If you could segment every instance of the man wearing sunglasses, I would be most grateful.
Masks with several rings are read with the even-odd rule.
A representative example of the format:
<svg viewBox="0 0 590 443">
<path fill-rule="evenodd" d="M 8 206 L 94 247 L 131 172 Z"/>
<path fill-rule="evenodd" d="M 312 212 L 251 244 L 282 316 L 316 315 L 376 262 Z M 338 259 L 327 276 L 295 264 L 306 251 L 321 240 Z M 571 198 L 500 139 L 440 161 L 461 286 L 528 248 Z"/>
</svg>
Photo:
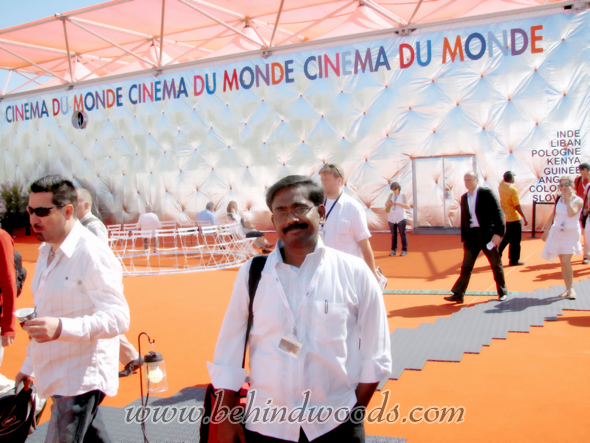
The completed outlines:
<svg viewBox="0 0 590 443">
<path fill-rule="evenodd" d="M 255 413 L 245 418 L 246 431 L 237 423 L 222 421 L 217 430 L 220 443 L 261 443 L 290 441 L 328 443 L 364 443 L 364 411 L 379 381 L 389 375 L 392 363 L 387 318 L 381 291 L 370 271 L 361 259 L 325 246 L 319 234 L 319 226 L 325 220 L 324 191 L 307 176 L 287 176 L 269 188 L 266 200 L 279 241 L 265 263 L 253 303 L 253 322 L 249 338 L 249 359 L 251 390 L 256 395 L 252 407 L 263 410 L 257 421 Z M 224 393 L 222 405 L 233 407 L 234 394 L 244 382 L 247 373 L 241 366 L 248 320 L 248 284 L 252 259 L 240 269 L 216 345 L 214 364 L 208 363 L 212 384 Z M 268 407 L 289 411 L 283 419 L 272 420 L 261 418 Z M 323 414 L 321 420 L 309 411 L 340 410 L 339 414 Z M 302 410 L 300 419 L 291 419 Z"/>
<path fill-rule="evenodd" d="M 26 358 L 15 380 L 17 384 L 24 380 L 26 390 L 34 380 L 40 397 L 52 397 L 53 403 L 47 437 L 47 442 L 110 441 L 97 408 L 106 395 L 115 396 L 118 388 L 119 335 L 127 331 L 129 324 L 129 309 L 123 294 L 121 265 L 106 244 L 82 226 L 76 218 L 77 194 L 72 182 L 59 175 L 49 175 L 34 182 L 30 188 L 28 211 L 33 229 L 38 240 L 42 241 L 31 287 L 33 294 L 37 317 L 24 323 L 23 328 L 31 338 Z"/>
</svg>

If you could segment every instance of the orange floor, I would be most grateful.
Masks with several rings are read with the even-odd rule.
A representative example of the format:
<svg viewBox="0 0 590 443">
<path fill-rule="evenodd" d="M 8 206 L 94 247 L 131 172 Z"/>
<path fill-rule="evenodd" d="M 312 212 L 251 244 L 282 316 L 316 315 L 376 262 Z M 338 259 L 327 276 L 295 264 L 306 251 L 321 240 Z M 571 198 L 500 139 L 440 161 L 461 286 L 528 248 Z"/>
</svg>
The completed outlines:
<svg viewBox="0 0 590 443">
<path fill-rule="evenodd" d="M 528 333 L 510 333 L 507 340 L 495 340 L 479 354 L 465 355 L 460 363 L 428 362 L 422 371 L 405 371 L 399 380 L 388 382 L 383 391 L 390 393 L 387 411 L 399 404 L 400 417 L 396 423 L 367 424 L 367 433 L 375 435 L 405 437 L 411 442 L 590 442 L 590 313 L 564 311 L 564 316 Z M 124 278 L 125 292 L 133 318 L 127 338 L 136 343 L 139 332 L 146 330 L 155 341 L 155 348 L 165 356 L 169 390 L 160 396 L 169 396 L 188 386 L 205 386 L 209 381 L 205 361 L 212 360 L 216 339 L 231 292 L 237 269 L 180 275 Z M 462 253 L 459 236 L 409 235 L 410 252 L 407 257 L 388 258 L 389 234 L 375 234 L 372 241 L 377 263 L 389 279 L 388 289 L 449 290 L 458 274 Z M 434 321 L 441 316 L 449 316 L 460 308 L 443 301 L 441 296 L 425 295 L 384 295 L 391 331 L 397 327 L 415 328 L 421 323 Z M 563 284 L 558 263 L 548 263 L 540 258 L 543 242 L 524 237 L 522 259 L 526 261 L 525 267 L 505 268 L 509 291 L 527 291 Z M 401 423 L 412 408 L 464 406 L 465 414 L 463 423 Z M 18 301 L 18 307 L 32 306 L 30 284 L 39 245 L 32 238 L 17 238 L 17 248 L 23 255 L 29 275 L 23 294 Z M 14 345 L 6 349 L 2 369 L 4 375 L 14 378 L 25 355 L 28 337 L 19 329 Z M 139 375 L 122 379 L 118 395 L 105 400 L 104 405 L 123 406 L 139 397 Z M 476 264 L 469 290 L 491 291 L 495 286 L 483 254 Z M 576 280 L 590 276 L 590 267 L 581 265 L 579 257 L 574 259 L 574 275 Z M 381 405 L 382 393 L 376 393 L 369 408 Z M 488 297 L 468 297 L 465 304 L 484 302 Z M 147 342 L 142 341 L 142 353 L 147 352 Z M 49 416 L 47 409 L 42 419 Z"/>
</svg>

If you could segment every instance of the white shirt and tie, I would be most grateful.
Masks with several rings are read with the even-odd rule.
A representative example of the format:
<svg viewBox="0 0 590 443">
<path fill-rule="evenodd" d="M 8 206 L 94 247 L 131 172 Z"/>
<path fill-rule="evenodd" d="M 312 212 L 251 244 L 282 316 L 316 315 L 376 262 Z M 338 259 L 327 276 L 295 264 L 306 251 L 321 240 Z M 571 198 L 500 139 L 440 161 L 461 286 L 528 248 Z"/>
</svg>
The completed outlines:
<svg viewBox="0 0 590 443">
<path fill-rule="evenodd" d="M 256 390 L 256 398 L 253 406 L 263 408 L 268 406 L 267 400 L 272 400 L 272 407 L 286 407 L 289 412 L 304 404 L 303 392 L 309 389 L 312 393 L 305 414 L 306 418 L 311 407 L 352 408 L 357 402 L 355 389 L 359 383 L 376 383 L 389 375 L 392 366 L 388 323 L 382 295 L 377 282 L 363 260 L 325 246 L 320 237 L 314 252 L 308 255 L 300 268 L 285 264 L 281 256 L 282 241 L 268 257 L 253 304 L 254 320 L 249 340 L 249 358 L 251 390 Z M 207 363 L 212 383 L 216 389 L 238 390 L 245 380 L 247 372 L 241 367 L 248 312 L 249 296 L 247 286 L 250 266 L 250 261 L 240 269 L 216 345 L 214 363 Z M 298 441 L 301 427 L 311 441 L 340 425 L 333 417 L 325 422 L 283 423 L 253 423 L 253 414 L 245 425 L 250 431 L 285 440 Z M 295 337 L 303 345 L 298 360 L 283 353 L 278 348 L 283 336 Z"/>
<path fill-rule="evenodd" d="M 74 396 L 98 389 L 111 397 L 117 394 L 118 385 L 119 335 L 127 331 L 129 326 L 129 309 L 123 293 L 122 267 L 106 244 L 76 221 L 75 225 L 57 250 L 51 264 L 47 264 L 52 245 L 44 243 L 39 247 L 39 254 L 32 283 L 32 289 L 37 317 L 59 317 L 62 323 L 61 335 L 55 340 L 41 344 L 32 339 L 27 349 L 27 356 L 21 368 L 23 374 L 35 377 L 39 396 L 46 398 L 53 395 Z"/>
<path fill-rule="evenodd" d="M 467 191 L 467 200 L 470 216 L 470 228 L 480 227 L 476 214 L 476 208 L 477 194 L 480 186 L 477 186 L 473 193 Z"/>
</svg>

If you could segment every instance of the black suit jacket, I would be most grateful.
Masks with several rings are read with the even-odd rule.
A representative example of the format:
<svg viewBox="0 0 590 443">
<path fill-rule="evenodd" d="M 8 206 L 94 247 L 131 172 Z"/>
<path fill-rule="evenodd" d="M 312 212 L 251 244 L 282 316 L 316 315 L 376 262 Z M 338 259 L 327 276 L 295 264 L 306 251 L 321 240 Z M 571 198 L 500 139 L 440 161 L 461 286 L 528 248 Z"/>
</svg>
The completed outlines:
<svg viewBox="0 0 590 443">
<path fill-rule="evenodd" d="M 504 237 L 505 228 L 503 214 L 499 203 L 491 189 L 487 188 L 479 187 L 477 191 L 475 210 L 481 232 L 481 237 L 484 243 L 488 243 L 492 238 L 494 234 Z M 470 227 L 470 215 L 467 198 L 468 193 L 464 193 L 461 198 L 461 239 L 464 243 L 467 240 Z"/>
</svg>

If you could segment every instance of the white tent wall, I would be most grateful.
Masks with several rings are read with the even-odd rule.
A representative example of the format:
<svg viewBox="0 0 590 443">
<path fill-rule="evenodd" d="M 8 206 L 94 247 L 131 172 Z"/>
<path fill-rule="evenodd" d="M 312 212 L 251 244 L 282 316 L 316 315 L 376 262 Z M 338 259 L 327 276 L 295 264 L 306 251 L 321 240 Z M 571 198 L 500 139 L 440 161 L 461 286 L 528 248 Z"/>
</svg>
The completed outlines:
<svg viewBox="0 0 590 443">
<path fill-rule="evenodd" d="M 163 220 L 191 220 L 211 200 L 221 218 L 229 201 L 234 199 L 260 229 L 272 229 L 264 191 L 278 179 L 290 174 L 305 174 L 319 180 L 317 172 L 324 162 L 341 163 L 346 173 L 346 190 L 364 205 L 371 230 L 388 229 L 384 206 L 391 182 L 397 181 L 416 207 L 420 226 L 457 226 L 458 202 L 463 191 L 462 175 L 473 158 L 483 183 L 496 191 L 505 170 L 513 170 L 525 213 L 530 216 L 533 201 L 549 201 L 556 190 L 554 180 L 565 172 L 575 174 L 579 163 L 590 159 L 588 140 L 590 101 L 590 12 L 553 15 L 452 29 L 360 43 L 185 70 L 91 86 L 76 85 L 72 90 L 3 100 L 0 104 L 0 182 L 14 182 L 24 185 L 48 173 L 61 173 L 87 189 L 95 196 L 98 213 L 107 223 L 133 223 L 149 204 Z M 80 96 L 84 102 L 87 124 L 84 129 L 73 128 L 72 117 L 75 108 L 80 109 Z M 359 54 L 364 61 L 369 48 L 374 70 L 355 62 Z M 268 64 L 270 73 L 269 86 L 264 81 Z M 236 81 L 230 86 L 224 75 L 231 81 L 235 69 Z M 434 160 L 447 156 L 444 166 Z M 427 171 L 415 175 L 412 167 Z M 322 57 L 322 76 L 317 72 Z M 432 159 L 426 168 L 423 158 Z M 454 45 L 460 38 L 461 50 Z M 426 54 L 430 42 L 431 58 Z"/>
</svg>

